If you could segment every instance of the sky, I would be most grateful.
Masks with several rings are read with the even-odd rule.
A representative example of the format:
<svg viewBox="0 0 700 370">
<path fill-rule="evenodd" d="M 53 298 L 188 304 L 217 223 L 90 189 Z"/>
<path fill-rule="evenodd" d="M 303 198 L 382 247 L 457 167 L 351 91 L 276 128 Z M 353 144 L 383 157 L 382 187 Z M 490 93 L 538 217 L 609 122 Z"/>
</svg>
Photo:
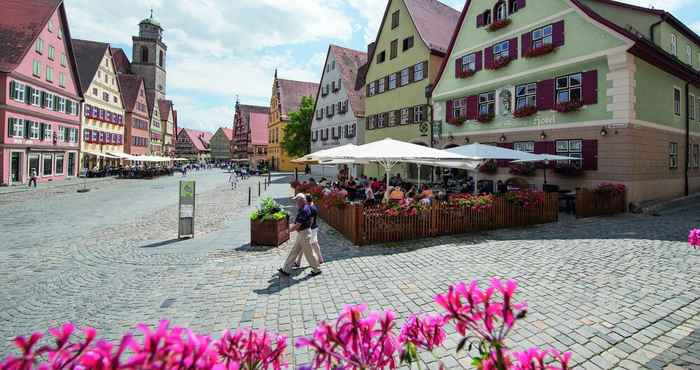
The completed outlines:
<svg viewBox="0 0 700 370">
<path fill-rule="evenodd" d="M 236 95 L 242 104 L 269 105 L 274 72 L 277 68 L 279 78 L 319 82 L 329 43 L 364 51 L 368 43 L 374 41 L 387 1 L 383 0 L 123 0 L 117 1 L 65 0 L 72 37 L 110 43 L 115 47 L 122 47 L 131 57 L 131 37 L 138 34 L 138 23 L 149 16 L 150 8 L 165 30 L 164 40 L 168 48 L 166 59 L 167 75 L 167 95 L 173 101 L 178 112 L 179 126 L 214 131 L 221 127 L 231 127 Z M 700 34 L 700 7 L 695 6 L 700 0 L 623 0 L 629 3 L 663 9 L 671 12 Z M 446 4 L 461 11 L 465 0 L 443 0 Z"/>
</svg>

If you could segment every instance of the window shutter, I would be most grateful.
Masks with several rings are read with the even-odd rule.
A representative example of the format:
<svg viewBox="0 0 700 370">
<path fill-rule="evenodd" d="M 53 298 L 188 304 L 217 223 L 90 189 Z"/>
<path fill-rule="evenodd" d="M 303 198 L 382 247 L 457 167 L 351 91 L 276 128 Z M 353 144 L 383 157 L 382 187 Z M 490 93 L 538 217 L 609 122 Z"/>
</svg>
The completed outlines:
<svg viewBox="0 0 700 370">
<path fill-rule="evenodd" d="M 366 92 L 365 92 L 367 97 L 371 96 L 370 95 L 370 84 L 367 84 L 366 87 Z"/>
<path fill-rule="evenodd" d="M 14 99 L 16 96 L 15 89 L 16 83 L 15 81 L 11 81 L 10 86 L 10 97 Z"/>
<path fill-rule="evenodd" d="M 554 109 L 554 94 L 555 82 L 553 78 L 548 80 L 544 80 L 537 83 L 537 107 L 538 111 L 549 110 Z"/>
<path fill-rule="evenodd" d="M 389 87 L 388 89 L 389 83 L 389 75 L 388 75 L 384 77 L 384 92 L 385 92 L 389 91 Z"/>
<path fill-rule="evenodd" d="M 484 14 L 482 13 L 480 14 L 478 14 L 476 19 L 477 27 L 478 28 L 479 28 L 484 26 Z"/>
<path fill-rule="evenodd" d="M 469 120 L 476 120 L 478 116 L 478 95 L 473 95 L 468 97 L 467 96 L 466 118 Z"/>
<path fill-rule="evenodd" d="M 454 121 L 454 101 L 452 100 L 448 100 L 446 104 L 446 121 L 449 123 Z"/>
<path fill-rule="evenodd" d="M 41 123 L 39 129 L 40 127 L 39 140 L 42 141 L 44 140 L 45 126 L 46 125 L 45 123 Z"/>
<path fill-rule="evenodd" d="M 587 105 L 596 104 L 598 95 L 598 80 L 597 69 L 592 71 L 584 72 L 582 79 L 583 87 L 583 91 L 582 95 L 583 103 Z"/>
<path fill-rule="evenodd" d="M 510 166 L 509 162 L 511 162 L 508 160 L 497 160 L 496 163 L 497 163 L 497 167 L 508 167 Z M 514 144 L 512 143 L 498 143 L 498 147 L 514 150 Z"/>
<path fill-rule="evenodd" d="M 522 50 L 522 55 L 524 58 L 529 51 L 530 51 L 532 43 L 532 36 L 531 32 L 527 32 L 521 36 L 522 44 L 521 48 Z"/>
<path fill-rule="evenodd" d="M 485 68 L 487 69 L 491 69 L 493 64 L 493 51 L 492 47 L 487 47 L 484 51 L 485 56 L 484 59 Z"/>
<path fill-rule="evenodd" d="M 59 101 L 60 97 L 56 96 L 54 96 L 53 105 L 53 110 L 55 111 L 59 111 Z"/>
<path fill-rule="evenodd" d="M 407 110 L 409 110 L 408 115 L 408 123 L 411 124 L 415 123 L 415 107 L 411 107 Z"/>
<path fill-rule="evenodd" d="M 525 7 L 526 5 L 526 0 L 514 0 L 517 7 L 517 11 L 519 11 Z"/>
<path fill-rule="evenodd" d="M 583 140 L 582 145 L 582 158 L 583 156 L 582 164 L 583 170 L 591 171 L 598 170 L 598 159 L 597 161 L 598 153 L 598 146 L 596 140 Z"/>
<path fill-rule="evenodd" d="M 14 127 L 15 121 L 18 119 L 14 118 L 10 117 L 11 118 L 8 118 L 7 132 L 7 136 L 9 137 L 13 137 L 14 135 Z"/>
<path fill-rule="evenodd" d="M 559 47 L 564 45 L 565 43 L 565 32 L 564 21 L 560 21 L 553 24 L 553 44 L 555 47 Z"/>
<path fill-rule="evenodd" d="M 29 139 L 30 137 L 31 121 L 24 120 L 26 121 L 24 121 L 25 130 L 24 135 L 26 139 Z"/>
<path fill-rule="evenodd" d="M 414 74 L 415 68 L 414 66 L 410 66 L 409 69 L 409 77 L 408 82 L 410 83 L 414 82 Z"/>
<path fill-rule="evenodd" d="M 29 86 L 26 86 L 25 93 L 25 103 L 30 104 L 31 104 L 31 100 L 32 92 L 33 88 Z"/>
<path fill-rule="evenodd" d="M 462 66 L 462 57 L 455 59 L 455 77 L 457 78 L 461 78 Z"/>
<path fill-rule="evenodd" d="M 509 40 L 509 57 L 512 61 L 518 59 L 518 37 Z"/>
<path fill-rule="evenodd" d="M 46 106 L 47 95 L 46 92 L 42 91 L 41 94 L 41 107 L 43 108 L 47 107 Z"/>
<path fill-rule="evenodd" d="M 481 51 L 477 51 L 475 54 L 475 67 L 476 71 L 478 71 L 482 70 L 483 66 L 482 67 L 483 62 L 482 57 L 483 59 L 483 52 Z"/>
<path fill-rule="evenodd" d="M 534 154 L 548 154 L 547 150 L 547 146 L 548 142 L 535 142 L 534 145 Z"/>
</svg>

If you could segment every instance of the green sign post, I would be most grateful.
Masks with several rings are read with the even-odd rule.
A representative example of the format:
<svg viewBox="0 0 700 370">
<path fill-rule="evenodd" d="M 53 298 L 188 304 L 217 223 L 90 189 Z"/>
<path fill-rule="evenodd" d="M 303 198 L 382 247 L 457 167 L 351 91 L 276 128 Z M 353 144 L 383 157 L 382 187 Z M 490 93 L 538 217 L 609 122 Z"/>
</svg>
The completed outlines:
<svg viewBox="0 0 700 370">
<path fill-rule="evenodd" d="M 189 237 L 194 238 L 195 201 L 196 187 L 195 181 L 180 181 L 179 196 L 179 209 L 178 216 L 179 220 L 178 225 L 178 239 Z"/>
</svg>

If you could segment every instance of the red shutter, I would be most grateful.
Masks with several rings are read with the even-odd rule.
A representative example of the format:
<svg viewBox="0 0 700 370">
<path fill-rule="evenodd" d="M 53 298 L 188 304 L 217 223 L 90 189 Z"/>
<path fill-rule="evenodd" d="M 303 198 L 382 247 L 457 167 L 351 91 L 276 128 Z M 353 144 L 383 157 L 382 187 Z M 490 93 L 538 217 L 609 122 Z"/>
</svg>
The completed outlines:
<svg viewBox="0 0 700 370">
<path fill-rule="evenodd" d="M 482 61 L 483 56 L 483 52 L 481 51 L 479 51 L 475 53 L 475 67 L 476 71 L 480 71 L 482 69 L 483 59 Z"/>
<path fill-rule="evenodd" d="M 548 142 L 539 141 L 534 143 L 534 154 L 548 154 L 547 151 L 547 146 Z"/>
<path fill-rule="evenodd" d="M 462 58 L 460 57 L 455 60 L 455 77 L 457 78 L 461 78 L 462 66 Z"/>
<path fill-rule="evenodd" d="M 513 143 L 498 143 L 498 147 L 514 150 L 514 146 Z M 500 167 L 509 167 L 510 160 L 497 160 L 497 166 Z"/>
<path fill-rule="evenodd" d="M 483 14 L 478 14 L 476 19 L 477 27 L 477 28 L 485 26 L 484 25 L 484 14 L 482 13 Z"/>
<path fill-rule="evenodd" d="M 466 111 L 466 118 L 469 120 L 476 120 L 478 115 L 478 97 L 477 95 L 473 95 L 468 97 L 467 96 L 466 106 L 467 104 Z"/>
<path fill-rule="evenodd" d="M 522 44 L 522 48 L 521 46 L 522 51 L 522 55 L 524 58 L 526 54 L 530 51 L 532 43 L 532 36 L 531 32 L 527 32 L 521 36 Z"/>
<path fill-rule="evenodd" d="M 596 140 L 583 140 L 582 145 L 582 154 L 583 158 L 582 163 L 583 170 L 590 171 L 598 169 L 598 159 L 597 161 L 598 153 L 598 144 Z"/>
<path fill-rule="evenodd" d="M 558 22 L 553 24 L 553 45 L 556 47 L 563 46 L 565 43 L 565 32 L 564 21 L 560 21 Z"/>
<path fill-rule="evenodd" d="M 484 59 L 485 68 L 487 69 L 491 69 L 493 64 L 493 51 L 492 47 L 489 47 L 483 50 L 485 55 Z"/>
<path fill-rule="evenodd" d="M 448 123 L 451 122 L 453 122 L 454 118 L 454 104 L 453 100 L 448 100 L 446 104 L 446 119 Z"/>
<path fill-rule="evenodd" d="M 550 79 L 548 80 L 544 80 L 537 83 L 537 107 L 538 111 L 549 110 L 554 109 L 554 101 L 555 79 Z"/>
<path fill-rule="evenodd" d="M 518 59 L 518 39 L 517 37 L 510 40 L 509 41 L 509 57 L 512 61 Z"/>
<path fill-rule="evenodd" d="M 597 70 L 592 71 L 584 72 L 582 77 L 583 89 L 582 98 L 585 105 L 597 104 L 598 90 L 598 79 Z"/>
</svg>

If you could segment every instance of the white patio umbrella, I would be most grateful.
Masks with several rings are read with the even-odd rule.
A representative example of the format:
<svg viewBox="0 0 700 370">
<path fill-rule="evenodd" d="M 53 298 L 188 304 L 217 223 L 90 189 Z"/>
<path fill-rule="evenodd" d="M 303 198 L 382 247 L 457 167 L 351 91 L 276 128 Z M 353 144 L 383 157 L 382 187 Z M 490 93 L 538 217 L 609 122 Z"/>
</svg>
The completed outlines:
<svg viewBox="0 0 700 370">
<path fill-rule="evenodd" d="M 302 164 L 307 163 L 315 163 L 320 161 L 320 158 L 328 156 L 333 156 L 337 153 L 346 153 L 355 149 L 357 146 L 353 144 L 347 144 L 340 146 L 336 147 L 322 150 L 312 153 L 306 155 L 302 157 L 292 160 L 293 163 L 298 163 Z"/>
<path fill-rule="evenodd" d="M 578 160 L 582 158 L 576 158 L 572 157 L 555 155 L 551 154 L 532 154 L 533 158 L 529 158 L 518 160 L 512 161 L 516 163 L 533 162 L 543 162 L 547 164 L 552 161 Z M 547 185 L 547 179 L 546 175 L 547 171 L 546 165 L 543 170 L 544 172 L 544 184 Z"/>
</svg>

